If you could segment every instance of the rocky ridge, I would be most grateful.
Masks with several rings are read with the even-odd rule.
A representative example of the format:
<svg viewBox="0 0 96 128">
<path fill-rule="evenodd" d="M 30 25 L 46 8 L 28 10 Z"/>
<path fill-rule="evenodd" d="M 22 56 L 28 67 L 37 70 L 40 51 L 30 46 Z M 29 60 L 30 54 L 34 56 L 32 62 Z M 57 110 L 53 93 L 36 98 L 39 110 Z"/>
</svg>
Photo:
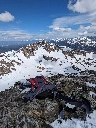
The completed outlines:
<svg viewBox="0 0 96 128">
<path fill-rule="evenodd" d="M 15 57 L 14 58 L 10 60 L 10 54 L 8 54 L 4 53 L 0 54 L 1 57 L 3 57 L 0 61 L 0 74 L 1 76 L 5 74 L 11 73 L 14 69 L 16 71 L 15 65 L 19 65 L 20 66 L 24 63 L 22 59 L 18 57 L 20 56 L 19 55 L 18 53 L 22 52 L 27 59 L 30 59 L 31 56 L 35 56 L 36 52 L 36 50 L 37 50 L 41 47 L 49 53 L 53 51 L 53 52 L 61 50 L 63 55 L 65 56 L 65 57 L 67 61 L 68 57 L 71 57 L 71 59 L 75 59 L 77 62 L 78 63 L 84 66 L 84 64 L 88 65 L 89 68 L 92 64 L 93 66 L 93 63 L 96 63 L 96 60 L 95 62 L 93 61 L 89 58 L 85 61 L 86 60 L 81 61 L 84 63 L 82 63 L 78 61 L 82 59 L 80 57 L 79 60 L 74 56 L 77 55 L 82 55 L 86 57 L 86 53 L 87 53 L 86 51 L 74 50 L 68 51 L 70 50 L 65 51 L 60 47 L 57 45 L 53 45 L 52 43 L 52 45 L 48 43 L 45 43 L 43 40 L 42 42 L 38 42 L 31 44 L 30 44 L 27 46 L 22 48 L 15 52 L 15 50 L 12 54 L 11 52 L 11 56 Z M 43 55 L 43 58 L 46 60 L 51 60 L 51 62 L 53 61 L 57 62 L 56 61 L 60 59 L 61 58 L 54 58 L 50 56 Z M 79 70 L 81 69 L 74 67 L 76 66 L 72 63 L 74 62 L 70 62 L 72 66 L 73 69 L 81 71 Z M 40 65 L 36 68 L 43 69 L 44 71 L 45 67 L 41 67 Z M 63 63 L 61 60 L 59 65 L 61 66 Z M 41 62 L 43 61 L 41 60 L 39 60 L 39 65 L 40 63 Z"/>
</svg>

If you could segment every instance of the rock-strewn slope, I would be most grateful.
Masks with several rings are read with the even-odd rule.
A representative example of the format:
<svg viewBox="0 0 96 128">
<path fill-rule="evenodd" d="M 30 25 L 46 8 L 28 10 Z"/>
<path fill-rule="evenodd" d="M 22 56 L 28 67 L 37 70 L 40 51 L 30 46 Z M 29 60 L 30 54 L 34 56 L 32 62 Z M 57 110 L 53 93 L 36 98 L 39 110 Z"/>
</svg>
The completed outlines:
<svg viewBox="0 0 96 128">
<path fill-rule="evenodd" d="M 55 99 L 53 100 L 46 98 L 45 100 L 41 100 L 35 99 L 31 102 L 24 103 L 22 99 L 25 94 L 21 94 L 20 92 L 22 92 L 17 88 L 20 86 L 18 86 L 20 82 L 17 82 L 14 87 L 11 87 L 10 89 L 3 91 L 5 92 L 0 92 L 0 128 L 6 128 L 4 127 L 15 128 L 51 128 L 51 126 L 49 124 L 58 118 L 59 110 L 59 106 L 62 105 L 64 106 L 63 115 L 63 119 L 69 119 L 73 117 L 76 118 L 81 118 L 82 120 L 86 120 L 86 114 L 83 108 L 77 108 L 71 109 L 67 107 L 66 106 L 64 101 L 59 101 L 61 100 L 56 101 Z M 62 94 L 66 94 L 68 96 L 72 96 L 80 100 L 80 96 L 82 96 L 88 99 L 90 102 L 92 109 L 91 113 L 95 108 L 96 110 L 96 87 L 90 87 L 85 84 L 86 80 L 81 77 L 75 76 L 65 76 L 61 74 L 57 74 L 57 75 L 46 78 L 56 85 L 59 91 L 62 91 Z M 95 80 L 94 78 L 94 83 L 96 83 L 96 77 L 94 76 Z M 93 78 L 93 77 L 91 77 L 89 83 Z M 94 92 L 93 93 L 91 96 L 90 92 Z"/>
<path fill-rule="evenodd" d="M 43 56 L 41 56 L 42 53 L 40 53 L 40 56 L 42 59 L 48 60 L 46 61 L 51 60 L 51 62 L 57 62 L 57 61 L 59 62 L 59 66 L 61 66 L 65 65 L 65 63 L 69 62 L 69 63 L 72 67 L 75 70 L 80 71 L 81 69 L 79 67 L 82 67 L 83 71 L 84 69 L 86 70 L 87 69 L 91 67 L 92 65 L 94 69 L 96 69 L 96 65 L 93 63 L 96 63 L 96 59 L 95 61 L 94 58 L 90 58 L 89 54 L 90 55 L 92 53 L 88 53 L 84 51 L 77 50 L 73 50 L 69 51 L 70 50 L 65 51 L 57 45 L 53 45 L 53 44 L 46 43 L 42 41 L 41 43 L 37 43 L 29 44 L 28 46 L 24 47 L 17 51 L 16 52 L 14 51 L 11 53 L 2 53 L 0 58 L 0 74 L 1 76 L 5 74 L 11 73 L 12 71 L 16 71 L 16 66 L 22 66 L 23 63 L 25 63 L 23 59 L 24 59 L 24 57 L 28 59 L 29 61 L 30 57 L 35 56 L 36 52 L 38 52 L 39 48 L 41 48 L 41 46 L 44 50 L 43 52 L 47 51 L 45 52 L 50 55 L 47 55 L 49 56 L 43 54 Z M 59 52 L 57 53 L 61 52 L 60 55 L 61 55 L 62 53 L 63 57 L 62 59 L 66 59 L 62 61 L 61 58 L 57 57 L 54 57 L 49 54 L 52 52 Z M 41 64 L 43 64 L 42 61 L 43 60 L 38 60 L 38 64 L 39 64 L 37 68 L 41 66 L 41 70 L 42 68 Z M 80 65 L 79 66 L 78 69 L 76 65 Z M 45 67 L 43 67 L 43 70 L 47 68 Z M 24 54 L 21 56 L 20 58 L 20 54 Z M 87 67 L 86 69 L 85 67 L 86 64 L 86 68 Z M 87 57 L 88 55 L 89 57 Z M 74 63 L 75 61 L 75 65 Z"/>
</svg>

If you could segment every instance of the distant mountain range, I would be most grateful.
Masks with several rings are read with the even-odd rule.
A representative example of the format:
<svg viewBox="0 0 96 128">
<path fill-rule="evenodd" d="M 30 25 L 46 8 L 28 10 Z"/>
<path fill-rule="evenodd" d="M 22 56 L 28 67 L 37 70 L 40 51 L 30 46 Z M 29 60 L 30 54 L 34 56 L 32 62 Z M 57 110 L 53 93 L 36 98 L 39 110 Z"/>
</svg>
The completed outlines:
<svg viewBox="0 0 96 128">
<path fill-rule="evenodd" d="M 16 51 L 20 49 L 20 48 L 32 43 L 35 42 L 34 40 L 32 41 L 0 41 L 0 53 L 2 53 L 14 50 Z"/>
<path fill-rule="evenodd" d="M 68 38 L 62 39 L 64 38 L 57 39 L 59 38 L 50 40 L 50 42 L 57 44 L 57 45 L 70 47 L 72 49 L 77 49 L 81 50 L 90 51 L 96 52 L 96 37 L 80 37 L 76 38 Z"/>
<path fill-rule="evenodd" d="M 55 44 L 61 46 L 65 46 L 75 50 L 79 49 L 80 50 L 91 51 L 96 52 L 96 37 L 78 37 L 74 38 L 63 38 L 65 39 L 61 38 L 47 40 L 47 42 Z M 40 40 L 42 39 L 38 40 L 40 39 L 36 40 L 28 41 L 0 41 L 0 53 L 6 52 L 9 51 L 16 50 L 14 51 L 21 49 L 19 48 L 24 47 L 29 44 L 36 42 L 40 42 L 44 39 Z"/>
</svg>

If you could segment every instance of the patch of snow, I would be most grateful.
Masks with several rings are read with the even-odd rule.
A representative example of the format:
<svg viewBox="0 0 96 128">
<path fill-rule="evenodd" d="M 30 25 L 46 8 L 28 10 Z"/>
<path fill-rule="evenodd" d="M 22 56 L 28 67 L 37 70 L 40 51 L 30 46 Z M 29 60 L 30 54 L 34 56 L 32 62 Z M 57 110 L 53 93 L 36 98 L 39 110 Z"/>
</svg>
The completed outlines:
<svg viewBox="0 0 96 128">
<path fill-rule="evenodd" d="M 27 88 L 25 89 L 20 93 L 24 93 L 30 91 L 30 88 Z"/>
<path fill-rule="evenodd" d="M 92 57 L 95 58 L 96 58 L 96 54 L 93 54 Z"/>
<path fill-rule="evenodd" d="M 66 121 L 62 119 L 57 120 L 59 119 L 57 119 L 53 122 L 50 124 L 53 128 L 96 128 L 96 110 L 94 110 L 93 113 L 92 112 L 89 116 L 91 117 L 86 117 L 86 121 L 83 121 L 79 119 L 74 118 L 70 119 L 72 120 L 68 119 Z M 60 120 L 62 121 L 59 121 Z"/>
<path fill-rule="evenodd" d="M 67 103 L 66 106 L 73 109 L 75 106 L 76 105 L 72 105 L 69 103 Z"/>
<path fill-rule="evenodd" d="M 21 79 L 20 82 L 24 84 L 30 84 L 30 82 L 25 79 Z"/>
<path fill-rule="evenodd" d="M 96 84 L 91 84 L 93 83 L 86 82 L 87 85 L 91 87 L 96 87 Z"/>
<path fill-rule="evenodd" d="M 90 91 L 91 98 L 93 94 L 94 95 L 96 96 L 96 94 L 94 92 Z"/>
</svg>

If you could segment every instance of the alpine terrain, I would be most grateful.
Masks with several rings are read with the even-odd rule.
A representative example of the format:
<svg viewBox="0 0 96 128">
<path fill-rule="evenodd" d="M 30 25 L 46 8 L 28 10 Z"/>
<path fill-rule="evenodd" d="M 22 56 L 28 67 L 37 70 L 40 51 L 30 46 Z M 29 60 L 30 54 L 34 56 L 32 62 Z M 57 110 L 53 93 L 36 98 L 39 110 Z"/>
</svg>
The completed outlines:
<svg viewBox="0 0 96 128">
<path fill-rule="evenodd" d="M 96 51 L 95 53 L 96 45 L 95 40 L 86 38 L 79 39 L 78 37 L 73 39 L 68 39 L 66 44 L 66 40 L 61 39 L 57 41 L 56 40 L 52 40 L 49 42 L 44 41 L 40 42 L 36 42 L 23 47 L 16 51 L 12 50 L 12 51 L 5 52 L 0 54 L 0 128 L 96 128 Z M 89 114 L 86 114 L 85 108 L 77 107 L 67 103 L 63 100 L 58 99 L 58 100 L 46 98 L 41 100 L 34 98 L 33 101 L 28 101 L 27 103 L 23 102 L 23 98 L 25 94 L 29 92 L 28 88 L 24 90 L 23 89 L 19 89 L 19 85 L 26 80 L 33 78 L 37 76 L 41 76 L 41 75 L 45 76 L 47 80 L 54 84 L 61 93 L 69 97 L 73 97 L 80 101 L 82 96 L 90 105 L 91 109 Z M 60 106 L 64 106 L 62 112 L 59 112 Z M 64 42 L 65 40 L 66 47 L 64 45 L 59 45 L 59 43 Z M 77 48 L 76 46 L 78 41 L 79 43 Z M 72 41 L 75 47 L 70 47 L 73 46 Z M 89 50 L 93 47 L 93 50 Z M 56 44 L 53 42 L 57 42 Z M 83 42 L 86 41 L 86 43 Z M 84 46 L 85 43 L 85 48 Z M 89 45 L 89 49 L 88 48 Z"/>
</svg>

